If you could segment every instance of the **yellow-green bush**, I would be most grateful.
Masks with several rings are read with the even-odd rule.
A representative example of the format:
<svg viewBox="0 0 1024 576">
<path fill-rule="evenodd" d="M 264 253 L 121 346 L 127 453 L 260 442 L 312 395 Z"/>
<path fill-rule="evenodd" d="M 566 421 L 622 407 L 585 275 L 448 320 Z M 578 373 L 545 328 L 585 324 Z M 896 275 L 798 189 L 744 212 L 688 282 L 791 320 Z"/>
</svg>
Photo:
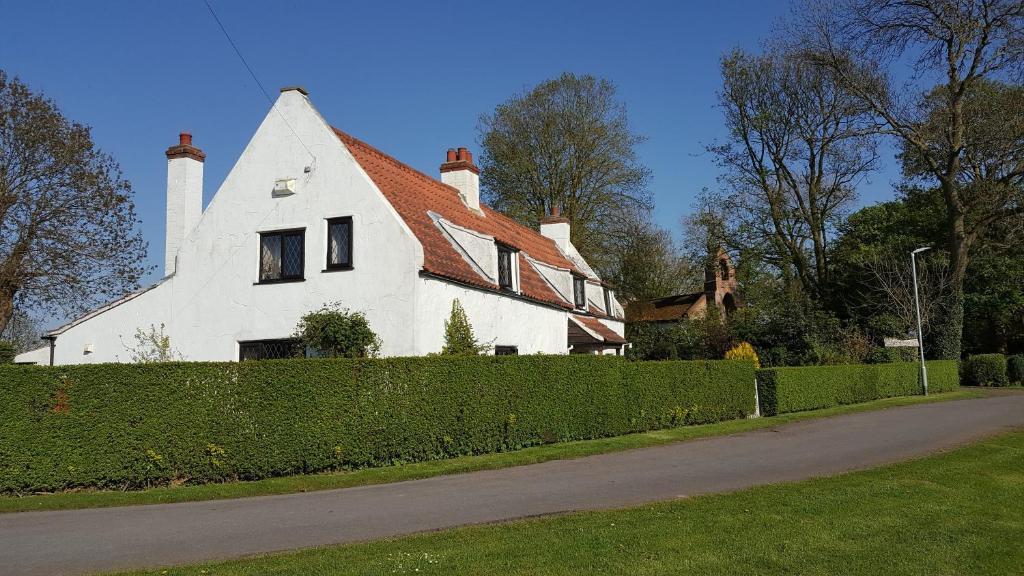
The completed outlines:
<svg viewBox="0 0 1024 576">
<path fill-rule="evenodd" d="M 920 380 L 920 367 L 918 363 L 898 362 L 899 363 L 824 366 L 786 367 L 757 370 L 759 400 L 762 414 L 768 416 L 782 413 L 809 410 L 896 396 L 921 394 L 923 390 Z M 959 386 L 958 366 L 955 361 L 927 361 L 930 393 L 949 391 Z"/>
<path fill-rule="evenodd" d="M 79 486 L 135 488 L 174 481 L 196 482 L 258 478 L 339 468 L 367 467 L 513 449 L 542 443 L 609 436 L 683 424 L 709 422 L 752 414 L 754 367 L 749 361 L 629 362 L 621 358 L 585 356 L 458 357 L 454 358 L 304 359 L 233 363 L 160 363 L 144 365 L 87 365 L 60 367 L 2 366 L 0 374 L 0 492 L 64 489 Z"/>
<path fill-rule="evenodd" d="M 726 352 L 724 358 L 728 360 L 749 360 L 753 362 L 756 368 L 761 368 L 758 355 L 751 344 L 747 342 L 741 342 Z"/>
</svg>

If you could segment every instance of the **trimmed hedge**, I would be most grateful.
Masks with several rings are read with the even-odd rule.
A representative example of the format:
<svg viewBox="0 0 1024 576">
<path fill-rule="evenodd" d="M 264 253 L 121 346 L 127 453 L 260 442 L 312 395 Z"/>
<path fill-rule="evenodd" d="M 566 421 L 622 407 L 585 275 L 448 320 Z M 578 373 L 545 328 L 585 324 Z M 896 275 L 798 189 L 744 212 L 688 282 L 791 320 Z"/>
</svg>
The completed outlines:
<svg viewBox="0 0 1024 576">
<path fill-rule="evenodd" d="M 966 385 L 1001 387 L 1009 385 L 1007 358 L 1001 354 L 983 354 L 970 356 L 962 364 L 962 377 Z"/>
<path fill-rule="evenodd" d="M 585 356 L 461 357 L 457 358 L 307 359 L 233 363 L 162 363 L 142 365 L 107 364 L 56 367 L 2 366 L 0 375 L 0 492 L 56 490 L 82 486 L 135 488 L 158 484 L 244 479 L 345 468 L 368 467 L 514 449 L 549 442 L 594 438 L 741 417 L 754 412 L 754 366 L 746 361 L 629 362 L 622 358 Z"/>
<path fill-rule="evenodd" d="M 770 416 L 782 413 L 809 410 L 868 401 L 888 397 L 921 394 L 922 390 L 919 376 L 920 364 L 899 362 L 886 364 L 787 367 L 757 370 L 758 392 L 762 416 Z M 959 384 L 958 366 L 955 361 L 928 361 L 929 392 L 942 392 L 955 389 Z"/>
<path fill-rule="evenodd" d="M 1008 377 L 1011 383 L 1020 384 L 1024 383 L 1024 353 L 1007 357 L 1007 369 Z"/>
</svg>

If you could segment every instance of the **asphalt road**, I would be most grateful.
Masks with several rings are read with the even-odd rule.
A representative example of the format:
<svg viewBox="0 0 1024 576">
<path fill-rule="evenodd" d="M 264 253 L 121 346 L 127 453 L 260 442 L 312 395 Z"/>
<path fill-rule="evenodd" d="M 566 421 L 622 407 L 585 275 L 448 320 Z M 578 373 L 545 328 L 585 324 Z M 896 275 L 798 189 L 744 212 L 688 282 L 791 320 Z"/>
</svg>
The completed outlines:
<svg viewBox="0 0 1024 576">
<path fill-rule="evenodd" d="M 613 508 L 834 474 L 903 460 L 950 448 L 1024 425 L 1024 393 L 889 409 L 807 421 L 751 432 L 563 461 L 390 484 L 288 495 L 203 502 L 65 511 L 0 514 L 0 573 L 7 575 L 65 575 L 186 564 L 296 548 L 359 541 L 437 529 L 569 511 Z"/>
</svg>

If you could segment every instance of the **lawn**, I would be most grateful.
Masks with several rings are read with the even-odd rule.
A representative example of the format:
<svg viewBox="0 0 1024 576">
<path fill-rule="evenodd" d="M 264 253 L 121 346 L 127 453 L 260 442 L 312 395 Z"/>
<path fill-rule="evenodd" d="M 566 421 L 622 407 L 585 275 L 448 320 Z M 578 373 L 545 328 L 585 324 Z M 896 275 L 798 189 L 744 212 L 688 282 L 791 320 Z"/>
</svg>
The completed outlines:
<svg viewBox="0 0 1024 576">
<path fill-rule="evenodd" d="M 480 455 L 362 470 L 281 477 L 255 481 L 164 487 L 140 491 L 89 490 L 85 491 L 0 497 L 0 513 L 42 510 L 71 509 L 197 501 L 303 492 L 418 479 L 434 476 L 531 464 L 560 459 L 576 458 L 596 454 L 651 446 L 692 439 L 750 431 L 808 419 L 929 402 L 975 398 L 985 395 L 983 391 L 962 389 L 955 392 L 927 396 L 900 397 L 805 412 L 784 414 L 769 418 L 734 420 L 705 425 L 682 427 L 594 440 L 559 443 L 529 448 L 511 452 Z"/>
<path fill-rule="evenodd" d="M 724 495 L 705 496 L 631 509 L 586 513 L 445 531 L 370 543 L 315 549 L 192 567 L 132 573 L 138 575 L 194 576 L 386 574 L 536 575 L 605 574 L 637 575 L 672 574 L 831 574 L 972 575 L 1021 574 L 1024 569 L 1024 432 L 1017 432 L 940 455 L 878 469 L 797 483 L 767 486 Z"/>
</svg>

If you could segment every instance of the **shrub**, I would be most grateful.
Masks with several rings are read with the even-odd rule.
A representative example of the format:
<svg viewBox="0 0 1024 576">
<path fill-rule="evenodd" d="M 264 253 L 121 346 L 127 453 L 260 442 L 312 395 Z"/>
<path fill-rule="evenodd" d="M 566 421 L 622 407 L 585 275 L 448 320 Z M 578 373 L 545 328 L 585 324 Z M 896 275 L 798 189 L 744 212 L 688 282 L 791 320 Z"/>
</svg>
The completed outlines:
<svg viewBox="0 0 1024 576">
<path fill-rule="evenodd" d="M 161 323 L 159 330 L 152 324 L 148 330 L 137 328 L 134 337 L 136 343 L 134 347 L 126 345 L 126 349 L 130 352 L 131 361 L 137 363 L 166 362 L 184 360 L 183 356 L 171 346 L 170 336 L 165 333 L 165 325 Z"/>
<path fill-rule="evenodd" d="M 755 368 L 760 368 L 760 364 L 758 356 L 752 346 L 746 342 L 742 342 L 729 350 L 725 354 L 725 359 L 730 360 L 748 360 L 753 362 Z"/>
<path fill-rule="evenodd" d="M 487 344 L 483 344 L 478 341 L 466 314 L 458 298 L 453 300 L 450 318 L 445 321 L 445 342 L 440 354 L 461 356 L 472 355 L 478 355 L 489 350 L 491 346 Z"/>
<path fill-rule="evenodd" d="M 753 364 L 741 361 L 629 362 L 622 357 L 573 356 L 488 356 L 364 359 L 295 359 L 232 363 L 198 363 L 104 364 L 48 367 L 2 366 L 0 375 L 0 492 L 66 489 L 79 486 L 133 488 L 159 484 L 257 478 L 334 469 L 368 467 L 514 449 L 549 442 L 586 439 L 741 417 L 754 412 Z"/>
<path fill-rule="evenodd" d="M 1009 381 L 1007 370 L 1007 358 L 1001 354 L 981 354 L 968 357 L 963 363 L 962 372 L 962 377 L 966 385 L 981 386 L 990 386 L 999 387 L 1008 385 Z"/>
<path fill-rule="evenodd" d="M 299 339 L 304 348 L 322 356 L 355 358 L 362 357 L 375 357 L 379 352 L 381 343 L 379 338 L 370 327 L 365 315 L 360 312 L 351 312 L 336 303 L 325 305 L 319 310 L 308 313 L 301 318 L 296 330 L 295 337 Z"/>
<path fill-rule="evenodd" d="M 11 342 L 3 340 L 0 340 L 0 364 L 8 364 L 13 363 L 17 353 L 15 345 Z"/>
<path fill-rule="evenodd" d="M 1024 353 L 1007 357 L 1007 375 L 1010 382 L 1018 384 L 1024 383 Z"/>
<path fill-rule="evenodd" d="M 895 396 L 921 394 L 922 390 L 918 363 L 893 363 L 887 364 L 786 367 L 757 370 L 758 391 L 762 414 L 768 416 L 782 413 L 816 409 Z M 929 378 L 929 393 L 935 393 L 953 390 L 959 385 L 956 361 L 931 361 L 927 363 Z"/>
</svg>

